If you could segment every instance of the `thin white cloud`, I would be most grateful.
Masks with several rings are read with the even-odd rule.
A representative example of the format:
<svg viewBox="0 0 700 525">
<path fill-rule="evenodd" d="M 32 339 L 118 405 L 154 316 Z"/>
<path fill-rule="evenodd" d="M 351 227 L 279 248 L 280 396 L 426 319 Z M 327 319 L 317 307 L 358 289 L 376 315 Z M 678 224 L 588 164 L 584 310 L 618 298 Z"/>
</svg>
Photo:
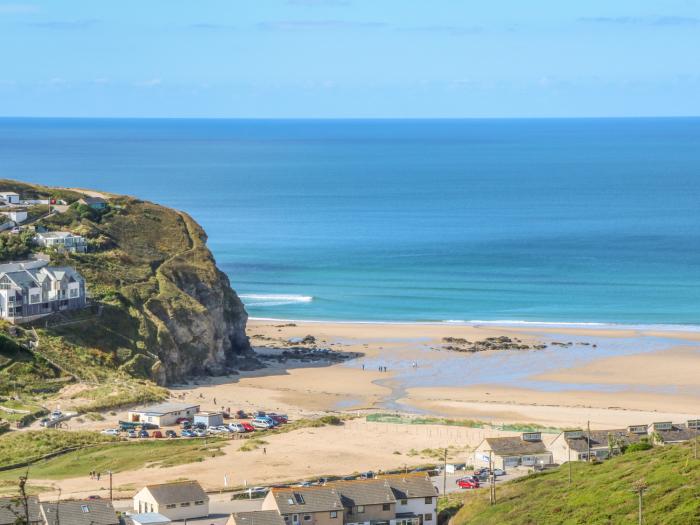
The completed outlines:
<svg viewBox="0 0 700 525">
<path fill-rule="evenodd" d="M 33 27 L 52 30 L 64 30 L 68 31 L 77 30 L 84 30 L 96 26 L 100 21 L 96 19 L 82 19 L 80 20 L 58 21 L 40 22 L 29 24 Z"/>
<path fill-rule="evenodd" d="M 40 7 L 36 5 L 32 4 L 10 3 L 0 3 L 0 14 L 16 14 L 37 13 L 41 11 Z"/>
<path fill-rule="evenodd" d="M 387 27 L 387 24 L 382 22 L 364 22 L 337 20 L 282 20 L 278 21 L 263 22 L 259 23 L 257 27 L 262 30 L 271 31 L 293 31 L 326 30 L 372 29 L 377 29 Z"/>
<path fill-rule="evenodd" d="M 150 88 L 158 86 L 162 84 L 162 79 L 160 78 L 151 78 L 153 79 L 149 79 L 141 81 L 134 82 L 134 86 Z"/>
<path fill-rule="evenodd" d="M 398 29 L 401 31 L 430 33 L 437 33 L 457 36 L 475 34 L 483 32 L 485 28 L 478 26 L 433 25 L 427 25 L 423 26 L 405 27 Z"/>
<path fill-rule="evenodd" d="M 578 19 L 581 22 L 606 25 L 636 25 L 659 26 L 695 26 L 700 24 L 700 18 L 683 16 L 672 16 L 608 16 L 582 17 Z"/>
</svg>

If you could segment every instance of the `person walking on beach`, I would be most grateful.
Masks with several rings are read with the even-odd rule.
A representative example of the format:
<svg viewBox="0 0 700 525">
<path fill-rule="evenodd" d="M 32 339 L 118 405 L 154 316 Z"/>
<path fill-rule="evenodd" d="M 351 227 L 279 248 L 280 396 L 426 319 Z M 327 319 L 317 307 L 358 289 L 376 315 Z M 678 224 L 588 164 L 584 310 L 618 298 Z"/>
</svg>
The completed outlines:
<svg viewBox="0 0 700 525">
<path fill-rule="evenodd" d="M 96 477 L 97 481 L 101 480 L 100 479 L 100 472 L 97 472 Z"/>
<path fill-rule="evenodd" d="M 266 449 L 264 446 L 263 450 L 263 454 L 266 455 Z"/>
<path fill-rule="evenodd" d="M 365 365 L 363 362 L 362 367 L 363 372 L 365 369 Z"/>
</svg>

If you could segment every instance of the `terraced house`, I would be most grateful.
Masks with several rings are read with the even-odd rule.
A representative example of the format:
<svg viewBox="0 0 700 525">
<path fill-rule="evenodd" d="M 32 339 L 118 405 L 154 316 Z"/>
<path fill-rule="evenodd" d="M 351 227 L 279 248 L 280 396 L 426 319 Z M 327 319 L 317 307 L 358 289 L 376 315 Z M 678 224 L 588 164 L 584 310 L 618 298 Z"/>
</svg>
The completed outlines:
<svg viewBox="0 0 700 525">
<path fill-rule="evenodd" d="M 74 269 L 70 267 L 54 267 L 48 266 L 48 261 L 41 260 L 4 264 L 0 265 L 0 317 L 14 323 L 27 322 L 60 311 L 83 308 L 86 304 L 85 282 L 82 276 Z"/>
</svg>

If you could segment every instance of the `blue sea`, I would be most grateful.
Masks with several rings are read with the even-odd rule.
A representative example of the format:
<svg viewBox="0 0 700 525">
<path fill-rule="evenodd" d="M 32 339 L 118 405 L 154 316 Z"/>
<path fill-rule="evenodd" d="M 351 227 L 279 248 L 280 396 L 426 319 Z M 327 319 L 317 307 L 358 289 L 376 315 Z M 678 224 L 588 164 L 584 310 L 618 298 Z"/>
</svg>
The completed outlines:
<svg viewBox="0 0 700 525">
<path fill-rule="evenodd" d="M 254 317 L 359 321 L 514 321 L 518 322 L 700 325 L 700 118 L 668 119 L 474 120 L 140 120 L 0 119 L 0 177 L 54 185 L 84 187 L 134 195 L 188 211 L 208 231 L 210 248 Z"/>
</svg>

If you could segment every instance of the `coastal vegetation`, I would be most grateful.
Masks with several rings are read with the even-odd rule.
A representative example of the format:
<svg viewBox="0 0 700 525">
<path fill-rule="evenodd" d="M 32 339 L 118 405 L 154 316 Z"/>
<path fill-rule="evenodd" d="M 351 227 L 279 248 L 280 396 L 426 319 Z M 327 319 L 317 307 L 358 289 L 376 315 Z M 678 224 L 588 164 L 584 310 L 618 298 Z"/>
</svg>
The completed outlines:
<svg viewBox="0 0 700 525">
<path fill-rule="evenodd" d="M 19 193 L 24 199 L 60 199 L 69 205 L 60 212 L 48 215 L 48 206 L 42 206 L 33 227 L 79 234 L 87 240 L 88 253 L 73 253 L 41 248 L 31 244 L 32 232 L 28 229 L 19 234 L 0 234 L 0 260 L 24 258 L 43 250 L 53 264 L 75 267 L 85 278 L 92 307 L 82 311 L 64 313 L 16 327 L 0 321 L 0 395 L 22 396 L 23 401 L 44 404 L 71 382 L 82 386 L 64 399 L 71 408 L 83 412 L 95 412 L 115 407 L 162 400 L 169 394 L 160 385 L 198 375 L 221 373 L 234 366 L 237 358 L 246 359 L 249 348 L 245 332 L 246 315 L 242 305 L 206 247 L 204 231 L 184 213 L 130 197 L 110 195 L 104 208 L 98 210 L 77 201 L 87 195 L 80 191 L 51 188 L 0 179 L 0 189 Z"/>
<path fill-rule="evenodd" d="M 474 491 L 463 496 L 463 506 L 453 519 L 454 525 L 489 524 L 513 525 L 556 523 L 571 525 L 583 524 L 636 523 L 638 518 L 638 496 L 634 491 L 634 484 L 642 479 L 648 487 L 644 494 L 644 523 L 668 523 L 688 525 L 700 522 L 700 460 L 694 458 L 692 443 L 655 448 L 651 450 L 626 453 L 601 463 L 572 462 L 572 483 L 568 482 L 569 470 L 567 464 L 555 470 L 535 474 L 497 486 L 497 503 L 490 506 L 488 491 Z"/>
</svg>

